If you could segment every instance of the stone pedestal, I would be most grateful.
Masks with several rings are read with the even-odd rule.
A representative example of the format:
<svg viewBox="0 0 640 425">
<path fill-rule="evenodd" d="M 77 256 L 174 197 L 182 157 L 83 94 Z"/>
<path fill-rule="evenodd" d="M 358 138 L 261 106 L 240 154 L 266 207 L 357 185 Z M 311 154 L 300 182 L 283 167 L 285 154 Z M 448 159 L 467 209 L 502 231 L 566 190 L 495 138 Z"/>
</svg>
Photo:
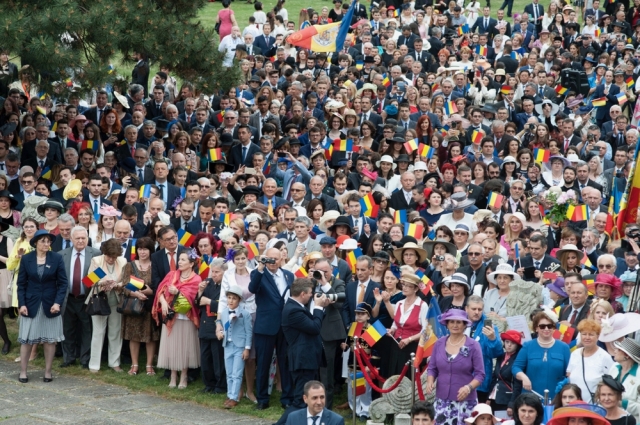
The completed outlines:
<svg viewBox="0 0 640 425">
<path fill-rule="evenodd" d="M 396 415 L 395 416 L 394 425 L 410 425 L 411 423 L 411 419 L 410 415 L 404 413 L 400 413 Z"/>
</svg>

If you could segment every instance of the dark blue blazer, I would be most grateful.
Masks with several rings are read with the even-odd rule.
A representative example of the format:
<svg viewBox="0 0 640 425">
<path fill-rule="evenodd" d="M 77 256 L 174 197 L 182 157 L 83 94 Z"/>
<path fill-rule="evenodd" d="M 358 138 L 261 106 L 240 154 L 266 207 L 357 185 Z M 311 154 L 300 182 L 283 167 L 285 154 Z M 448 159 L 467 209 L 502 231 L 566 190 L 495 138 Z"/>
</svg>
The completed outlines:
<svg viewBox="0 0 640 425">
<path fill-rule="evenodd" d="M 164 279 L 167 274 L 171 271 L 169 262 L 167 258 L 167 254 L 165 249 L 160 249 L 151 255 L 152 270 L 152 288 L 155 292 L 159 283 Z M 177 251 L 178 257 L 186 249 L 182 245 L 178 245 Z M 128 251 L 130 247 L 130 243 L 129 242 Z M 177 266 L 177 260 L 176 262 L 176 268 Z"/>
<path fill-rule="evenodd" d="M 355 322 L 355 309 L 357 302 L 357 288 L 359 283 L 357 280 L 346 284 L 346 297 L 342 307 L 342 316 L 345 327 L 349 327 L 354 320 Z M 370 280 L 365 291 L 364 302 L 368 303 L 371 307 L 375 306 L 376 301 L 373 292 L 375 288 L 381 289 L 380 285 Z"/>
<path fill-rule="evenodd" d="M 517 126 L 518 131 L 522 131 L 524 128 L 524 126 L 529 118 L 525 112 L 522 112 L 515 115 L 515 122 Z M 535 117 L 538 122 L 539 120 L 535 114 L 531 115 Z"/>
<path fill-rule="evenodd" d="M 260 147 L 253 142 L 249 144 L 247 153 L 244 163 L 242 160 L 242 144 L 238 144 L 232 147 L 229 152 L 229 156 L 227 159 L 227 163 L 233 166 L 235 172 L 240 166 L 244 165 L 248 167 L 253 167 L 252 162 L 254 153 L 260 152 Z"/>
<path fill-rule="evenodd" d="M 272 204 L 275 202 L 275 205 L 272 205 L 272 206 L 274 210 L 281 205 L 288 203 L 285 199 L 274 195 Z M 268 199 L 265 195 L 258 197 L 257 201 L 263 204 L 263 205 L 268 206 Z"/>
<path fill-rule="evenodd" d="M 376 221 L 370 218 L 364 216 L 365 222 L 365 223 L 370 225 L 371 232 L 371 236 L 375 235 L 377 232 L 377 225 Z M 350 221 L 352 228 L 354 225 L 354 221 L 353 216 L 349 215 L 348 217 Z M 363 235 L 363 229 L 359 229 L 359 233 Z"/>
<path fill-rule="evenodd" d="M 190 221 L 187 225 L 187 231 L 193 235 L 195 235 L 198 233 L 202 232 L 202 222 L 200 218 L 196 219 L 194 219 Z"/>
<path fill-rule="evenodd" d="M 18 193 L 14 194 L 14 198 L 18 203 L 15 209 L 21 212 L 24 207 L 24 200 L 25 200 L 23 191 L 19 191 Z M 44 196 L 36 192 L 33 194 L 36 196 Z"/>
<path fill-rule="evenodd" d="M 269 36 L 265 37 L 264 35 L 260 35 L 255 38 L 255 39 L 253 43 L 253 46 L 261 49 L 261 51 L 265 53 L 265 56 L 269 50 L 273 47 L 276 41 L 276 40 L 273 36 Z"/>
<path fill-rule="evenodd" d="M 254 329 L 254 333 L 273 336 L 277 334 L 281 327 L 282 319 L 282 313 L 285 303 L 284 296 L 281 296 L 277 286 L 270 272 L 265 269 L 261 274 L 257 269 L 252 271 L 250 276 L 249 291 L 255 294 L 257 308 L 256 315 L 261 319 L 255 322 Z M 287 283 L 287 289 L 288 291 L 294 280 L 294 275 L 288 271 L 280 269 L 284 276 Z"/>
<path fill-rule="evenodd" d="M 619 87 L 612 83 L 608 94 L 606 97 L 607 101 L 605 106 L 600 106 L 596 108 L 596 120 L 601 121 L 609 119 L 610 115 L 609 113 L 611 106 L 618 104 L 618 100 L 616 96 L 620 91 Z M 605 84 L 601 84 L 597 86 L 595 91 L 593 95 L 593 99 L 604 97 Z"/>
<path fill-rule="evenodd" d="M 316 370 L 326 365 L 326 361 L 323 361 L 324 350 L 321 335 L 322 321 L 325 315 L 323 310 L 318 309 L 314 309 L 312 313 L 290 297 L 286 302 L 282 312 L 282 329 L 288 345 L 288 353 L 289 370 L 294 371 L 302 369 L 307 369 Z"/>
<path fill-rule="evenodd" d="M 344 418 L 328 409 L 324 408 L 322 412 L 322 415 L 319 422 L 320 424 L 329 425 L 345 425 Z M 285 425 L 298 425 L 307 423 L 307 408 L 303 408 L 292 412 L 288 415 L 287 420 Z"/>
<path fill-rule="evenodd" d="M 41 279 L 37 271 L 37 253 L 34 251 L 22 256 L 17 283 L 17 294 L 19 307 L 26 306 L 28 310 L 28 317 L 35 319 L 41 304 L 46 317 L 51 318 L 58 316 L 60 313 L 53 314 L 49 311 L 54 304 L 63 305 L 68 288 L 68 281 L 62 255 L 51 251 L 47 252 L 45 268 Z"/>
</svg>

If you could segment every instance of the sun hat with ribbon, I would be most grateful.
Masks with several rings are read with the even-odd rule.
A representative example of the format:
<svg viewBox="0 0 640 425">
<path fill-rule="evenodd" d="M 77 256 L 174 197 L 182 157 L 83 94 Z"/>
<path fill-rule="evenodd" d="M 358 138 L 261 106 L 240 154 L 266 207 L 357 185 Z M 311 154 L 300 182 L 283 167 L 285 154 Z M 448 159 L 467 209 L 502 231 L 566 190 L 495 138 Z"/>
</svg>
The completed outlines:
<svg viewBox="0 0 640 425">
<path fill-rule="evenodd" d="M 610 317 L 603 318 L 601 322 L 602 327 L 599 338 L 599 341 L 604 342 L 613 342 L 627 335 L 640 330 L 640 314 L 630 312 L 628 313 L 617 313 Z"/>
</svg>

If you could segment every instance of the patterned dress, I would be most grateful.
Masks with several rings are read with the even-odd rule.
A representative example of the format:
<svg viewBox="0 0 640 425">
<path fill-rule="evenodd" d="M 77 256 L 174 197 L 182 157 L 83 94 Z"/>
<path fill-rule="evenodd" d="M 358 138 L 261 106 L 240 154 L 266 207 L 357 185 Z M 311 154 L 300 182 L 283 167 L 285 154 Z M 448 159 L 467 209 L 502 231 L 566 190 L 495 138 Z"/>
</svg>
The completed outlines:
<svg viewBox="0 0 640 425">
<path fill-rule="evenodd" d="M 158 341 L 160 338 L 160 329 L 152 319 L 150 310 L 145 310 L 145 314 L 141 316 L 125 315 L 122 316 L 122 335 L 123 339 L 131 341 L 143 342 Z M 143 271 L 138 268 L 137 277 L 142 278 L 147 286 L 151 285 L 151 267 L 148 271 Z M 128 263 L 123 270 L 123 282 L 128 282 L 133 274 L 133 270 L 132 263 Z M 131 292 L 125 288 L 125 296 L 128 296 Z M 153 294 L 149 298 L 153 299 Z"/>
</svg>

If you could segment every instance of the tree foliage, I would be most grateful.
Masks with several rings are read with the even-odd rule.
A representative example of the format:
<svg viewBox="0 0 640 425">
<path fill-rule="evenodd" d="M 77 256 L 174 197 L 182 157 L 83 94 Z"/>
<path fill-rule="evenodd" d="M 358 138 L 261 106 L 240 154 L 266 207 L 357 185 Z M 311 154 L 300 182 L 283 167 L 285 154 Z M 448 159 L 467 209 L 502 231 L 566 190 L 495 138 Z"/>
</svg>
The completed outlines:
<svg viewBox="0 0 640 425">
<path fill-rule="evenodd" d="M 130 78 L 129 71 L 135 62 L 134 53 L 141 52 L 153 62 L 169 66 L 174 76 L 193 83 L 195 87 L 209 93 L 221 88 L 228 89 L 240 78 L 237 67 L 230 69 L 223 67 L 223 54 L 218 52 L 213 29 L 205 28 L 197 19 L 198 12 L 205 6 L 207 0 L 54 0 L 40 1 L 4 0 L 0 17 L 0 47 L 7 49 L 15 56 L 20 56 L 22 65 L 28 64 L 39 74 L 41 89 L 55 91 L 66 90 L 66 85 L 58 83 L 71 79 L 82 91 L 101 86 L 116 79 L 117 75 L 110 67 L 110 63 L 122 61 L 124 65 L 121 71 L 124 77 Z"/>
</svg>

